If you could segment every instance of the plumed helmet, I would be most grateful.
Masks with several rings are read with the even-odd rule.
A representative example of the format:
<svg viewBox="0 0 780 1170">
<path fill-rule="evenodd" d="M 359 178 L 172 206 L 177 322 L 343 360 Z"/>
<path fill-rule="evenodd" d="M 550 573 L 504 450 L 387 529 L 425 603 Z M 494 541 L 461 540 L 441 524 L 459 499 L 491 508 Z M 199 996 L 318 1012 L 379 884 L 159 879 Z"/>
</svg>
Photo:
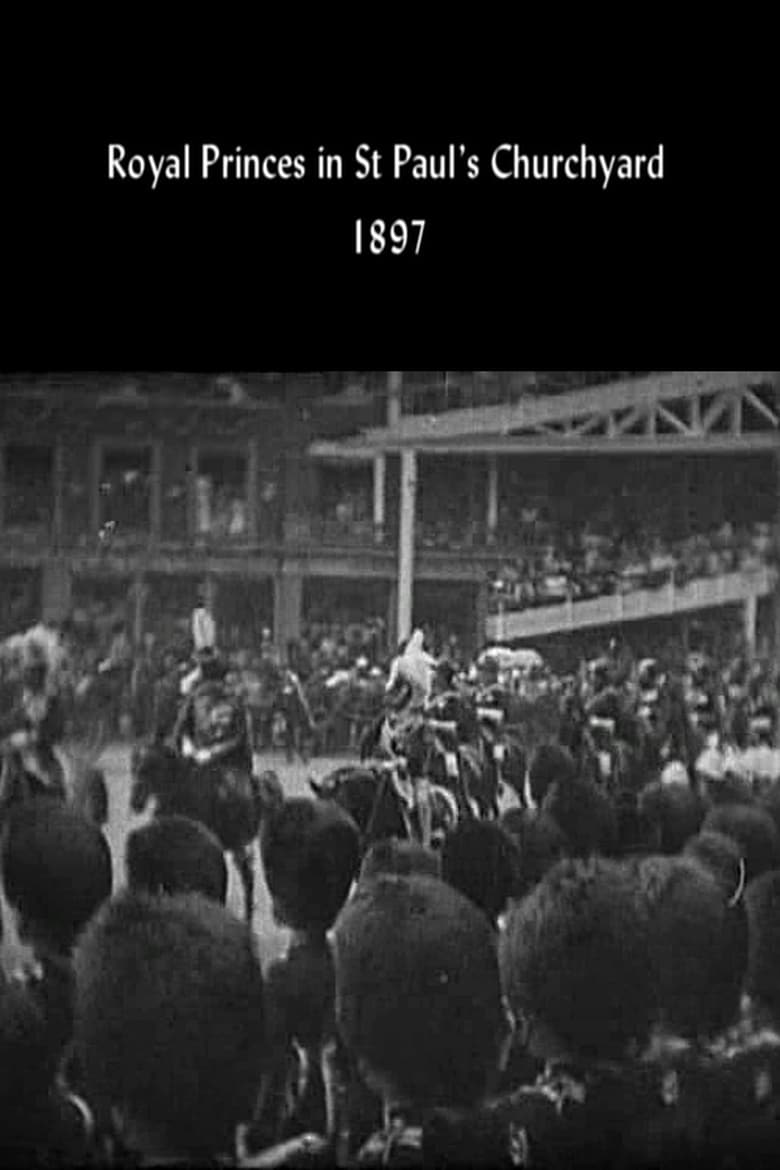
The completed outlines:
<svg viewBox="0 0 780 1170">
<path fill-rule="evenodd" d="M 396 661 L 396 673 L 415 687 L 426 693 L 429 692 L 435 667 L 435 660 L 423 649 L 423 636 L 422 631 L 416 629 L 411 636 L 403 653 Z"/>
<path fill-rule="evenodd" d="M 16 635 L 6 643 L 10 650 L 18 655 L 20 663 L 25 670 L 41 668 L 49 678 L 56 675 L 64 662 L 64 650 L 55 631 L 50 629 L 42 624 L 38 624 L 20 635 Z"/>
<path fill-rule="evenodd" d="M 658 664 L 656 660 L 652 658 L 647 658 L 640 661 L 638 672 L 638 680 L 639 684 L 642 689 L 648 689 L 654 687 L 656 684 L 658 673 Z"/>
</svg>

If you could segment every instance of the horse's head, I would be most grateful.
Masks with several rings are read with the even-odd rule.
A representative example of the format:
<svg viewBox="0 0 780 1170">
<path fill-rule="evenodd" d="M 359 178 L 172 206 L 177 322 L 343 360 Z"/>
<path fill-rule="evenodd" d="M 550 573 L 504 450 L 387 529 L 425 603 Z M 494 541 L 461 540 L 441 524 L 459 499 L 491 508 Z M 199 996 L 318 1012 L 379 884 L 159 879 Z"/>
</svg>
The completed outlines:
<svg viewBox="0 0 780 1170">
<path fill-rule="evenodd" d="M 137 814 L 143 812 L 150 800 L 159 793 L 171 776 L 178 763 L 175 752 L 170 748 L 158 743 L 137 746 L 133 751 L 131 759 L 132 783 L 130 797 L 130 810 Z"/>
<path fill-rule="evenodd" d="M 379 784 L 378 777 L 371 769 L 359 766 L 350 765 L 335 770 L 319 780 L 309 776 L 309 787 L 314 796 L 320 799 L 335 801 L 343 811 L 353 818 L 362 836 L 366 832 L 373 812 Z M 386 834 L 380 832 L 379 835 L 394 835 L 393 831 Z"/>
<path fill-rule="evenodd" d="M 308 779 L 309 788 L 313 795 L 319 799 L 330 799 L 335 800 L 343 790 L 345 769 L 338 769 L 320 778 L 310 775 Z"/>
</svg>

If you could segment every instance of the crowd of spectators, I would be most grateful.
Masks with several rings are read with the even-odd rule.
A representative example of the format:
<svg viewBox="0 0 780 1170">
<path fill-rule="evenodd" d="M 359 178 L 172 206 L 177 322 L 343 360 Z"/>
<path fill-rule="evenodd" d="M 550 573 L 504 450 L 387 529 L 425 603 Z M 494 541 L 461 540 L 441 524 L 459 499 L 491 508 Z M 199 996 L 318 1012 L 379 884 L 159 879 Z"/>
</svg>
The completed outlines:
<svg viewBox="0 0 780 1170">
<path fill-rule="evenodd" d="M 312 671 L 320 669 L 334 670 L 351 668 L 359 660 L 365 659 L 370 666 L 381 665 L 387 659 L 388 649 L 386 623 L 381 617 L 375 616 L 359 621 L 313 621 L 304 623 L 294 651 L 299 664 L 298 671 L 304 680 Z"/>
<path fill-rule="evenodd" d="M 287 952 L 269 963 L 265 939 L 228 910 L 225 862 L 218 841 L 185 818 L 164 818 L 133 830 L 118 857 L 101 831 L 70 807 L 38 800 L 11 811 L 0 841 L 0 871 L 6 903 L 35 962 L 0 980 L 0 1149 L 7 1164 L 73 1164 L 454 1165 L 755 1166 L 777 1148 L 780 1093 L 780 822 L 777 784 L 759 792 L 720 786 L 703 772 L 692 785 L 684 769 L 646 777 L 632 815 L 581 775 L 563 748 L 551 742 L 537 748 L 527 770 L 534 807 L 508 809 L 498 822 L 467 822 L 448 833 L 440 853 L 404 841 L 381 841 L 366 852 L 354 822 L 330 801 L 280 797 L 265 811 L 259 850 L 276 921 L 290 932 Z"/>
<path fill-rule="evenodd" d="M 728 523 L 706 532 L 674 540 L 648 528 L 638 532 L 607 532 L 587 529 L 577 534 L 546 525 L 543 543 L 531 522 L 526 546 L 490 577 L 490 612 L 507 611 L 580 600 L 639 589 L 659 588 L 671 582 L 681 588 L 693 580 L 739 571 L 754 571 L 776 561 L 776 544 L 767 523 L 738 528 Z"/>
</svg>

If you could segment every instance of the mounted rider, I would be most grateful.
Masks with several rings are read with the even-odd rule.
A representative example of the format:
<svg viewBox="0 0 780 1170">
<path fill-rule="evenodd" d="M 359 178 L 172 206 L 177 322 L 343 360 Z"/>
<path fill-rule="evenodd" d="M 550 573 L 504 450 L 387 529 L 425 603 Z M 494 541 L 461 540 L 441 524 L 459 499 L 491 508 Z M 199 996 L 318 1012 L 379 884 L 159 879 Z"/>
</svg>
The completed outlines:
<svg viewBox="0 0 780 1170">
<path fill-rule="evenodd" d="M 65 724 L 64 708 L 60 692 L 59 673 L 63 655 L 56 635 L 41 624 L 10 640 L 5 644 L 12 653 L 17 655 L 19 691 L 17 700 L 10 711 L 0 718 L 0 739 L 6 746 L 8 752 L 3 766 L 2 803 L 10 801 L 20 782 L 25 782 L 32 794 L 51 794 L 62 798 L 65 792 L 62 768 L 54 751 L 64 738 Z"/>
<path fill-rule="evenodd" d="M 435 661 L 423 648 L 423 632 L 416 628 L 392 663 L 385 691 L 385 704 L 386 712 L 380 736 L 380 746 L 390 755 L 402 755 L 407 738 L 424 724 L 424 709 L 431 698 Z M 410 777 L 413 790 L 413 799 L 418 811 L 423 846 L 429 847 L 431 842 L 432 816 L 429 779 L 423 776 Z"/>
<path fill-rule="evenodd" d="M 224 766 L 232 766 L 243 772 L 252 773 L 252 739 L 248 712 L 242 699 L 227 686 L 227 667 L 218 654 L 216 646 L 216 627 L 212 616 L 204 604 L 199 604 L 192 614 L 192 629 L 196 666 L 181 682 L 181 692 L 184 697 L 171 737 L 172 744 L 182 757 L 192 759 L 198 766 L 218 762 Z"/>
<path fill-rule="evenodd" d="M 615 778 L 617 744 L 625 713 L 622 696 L 615 683 L 615 661 L 607 655 L 587 662 L 585 685 L 583 689 L 584 714 L 586 721 L 586 739 L 590 744 L 601 782 L 608 782 Z"/>
</svg>

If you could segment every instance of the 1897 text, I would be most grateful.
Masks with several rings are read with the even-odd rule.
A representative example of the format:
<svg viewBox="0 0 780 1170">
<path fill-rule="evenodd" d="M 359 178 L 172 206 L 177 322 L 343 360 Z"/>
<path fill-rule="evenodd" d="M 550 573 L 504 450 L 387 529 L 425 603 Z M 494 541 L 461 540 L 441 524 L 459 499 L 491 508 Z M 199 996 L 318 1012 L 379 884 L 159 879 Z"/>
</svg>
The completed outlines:
<svg viewBox="0 0 780 1170">
<path fill-rule="evenodd" d="M 368 238 L 364 243 L 364 221 L 359 219 L 355 221 L 355 253 L 362 256 L 365 252 L 374 255 L 382 255 L 388 248 L 393 255 L 400 255 L 413 246 L 415 255 L 419 255 L 425 226 L 425 220 L 406 221 L 399 218 L 388 225 L 381 219 L 375 220 L 365 226 L 368 232 Z M 416 239 L 413 239 L 415 229 L 417 234 Z"/>
</svg>

